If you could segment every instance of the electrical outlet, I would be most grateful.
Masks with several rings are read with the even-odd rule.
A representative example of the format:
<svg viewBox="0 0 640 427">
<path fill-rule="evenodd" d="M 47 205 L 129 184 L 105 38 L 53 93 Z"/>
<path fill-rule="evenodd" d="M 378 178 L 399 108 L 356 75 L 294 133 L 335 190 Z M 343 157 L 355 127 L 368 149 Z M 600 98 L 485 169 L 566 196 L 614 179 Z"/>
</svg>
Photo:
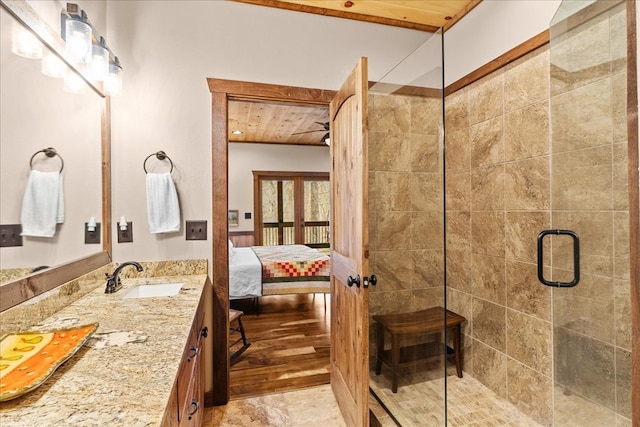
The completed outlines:
<svg viewBox="0 0 640 427">
<path fill-rule="evenodd" d="M 23 246 L 22 237 L 20 234 L 21 232 L 21 224 L 8 224 L 4 225 L 0 225 L 0 247 Z"/>
<path fill-rule="evenodd" d="M 207 240 L 207 220 L 198 221 L 188 220 L 186 222 L 186 240 Z"/>
<path fill-rule="evenodd" d="M 115 226 L 117 226 L 118 236 L 118 243 L 133 242 L 133 237 L 132 222 L 127 222 L 127 229 L 125 230 L 121 230 L 119 224 Z"/>
<path fill-rule="evenodd" d="M 96 226 L 94 231 L 88 231 L 87 228 L 87 223 L 85 223 L 85 244 L 98 244 L 100 243 L 101 231 L 101 224 L 96 222 Z"/>
</svg>

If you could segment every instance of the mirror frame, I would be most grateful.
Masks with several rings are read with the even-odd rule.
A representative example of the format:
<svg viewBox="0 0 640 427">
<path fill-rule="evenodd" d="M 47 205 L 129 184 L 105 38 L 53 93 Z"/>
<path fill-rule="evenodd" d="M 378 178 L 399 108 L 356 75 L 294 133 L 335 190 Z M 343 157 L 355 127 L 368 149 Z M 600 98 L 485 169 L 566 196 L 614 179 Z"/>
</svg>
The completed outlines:
<svg viewBox="0 0 640 427">
<path fill-rule="evenodd" d="M 102 188 L 102 250 L 96 253 L 34 273 L 24 277 L 6 282 L 0 285 L 0 312 L 39 295 L 78 277 L 110 263 L 112 259 L 111 220 L 111 106 L 110 97 L 104 95 L 101 89 L 91 81 L 75 66 L 64 56 L 64 41 L 35 11 L 25 0 L 0 0 L 0 6 L 32 32 L 43 44 L 61 58 L 71 70 L 77 73 L 102 99 L 101 128 Z"/>
</svg>

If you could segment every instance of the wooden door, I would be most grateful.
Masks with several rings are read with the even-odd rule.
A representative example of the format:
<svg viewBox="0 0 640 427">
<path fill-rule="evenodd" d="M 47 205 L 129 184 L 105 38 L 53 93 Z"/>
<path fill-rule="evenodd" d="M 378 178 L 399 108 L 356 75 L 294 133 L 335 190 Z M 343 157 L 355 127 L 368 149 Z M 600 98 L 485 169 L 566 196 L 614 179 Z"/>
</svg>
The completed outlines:
<svg viewBox="0 0 640 427">
<path fill-rule="evenodd" d="M 369 426 L 368 399 L 369 395 L 368 374 L 369 325 L 368 300 L 364 277 L 368 275 L 368 232 L 367 209 L 368 198 L 367 113 L 368 80 L 367 75 L 367 59 L 362 57 L 330 104 L 331 186 L 332 190 L 331 217 L 331 385 L 347 426 Z M 360 283 L 353 283 L 353 279 L 360 278 Z"/>
</svg>

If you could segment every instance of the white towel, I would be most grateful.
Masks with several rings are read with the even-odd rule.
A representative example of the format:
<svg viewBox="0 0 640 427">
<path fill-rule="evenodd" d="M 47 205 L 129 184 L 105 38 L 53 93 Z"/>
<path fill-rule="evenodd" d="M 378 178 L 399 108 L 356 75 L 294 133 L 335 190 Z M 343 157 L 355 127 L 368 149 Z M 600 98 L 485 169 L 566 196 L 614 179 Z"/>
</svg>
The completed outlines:
<svg viewBox="0 0 640 427">
<path fill-rule="evenodd" d="M 148 219 L 151 234 L 174 232 L 180 231 L 180 209 L 176 189 L 172 178 L 170 172 L 160 173 L 147 173 L 146 179 Z"/>
<path fill-rule="evenodd" d="M 58 172 L 44 172 L 32 170 L 29 176 L 23 200 L 21 219 L 22 230 L 21 235 L 25 236 L 42 237 L 53 237 L 56 231 L 56 223 L 64 223 L 64 208 L 63 185 L 62 175 Z"/>
</svg>

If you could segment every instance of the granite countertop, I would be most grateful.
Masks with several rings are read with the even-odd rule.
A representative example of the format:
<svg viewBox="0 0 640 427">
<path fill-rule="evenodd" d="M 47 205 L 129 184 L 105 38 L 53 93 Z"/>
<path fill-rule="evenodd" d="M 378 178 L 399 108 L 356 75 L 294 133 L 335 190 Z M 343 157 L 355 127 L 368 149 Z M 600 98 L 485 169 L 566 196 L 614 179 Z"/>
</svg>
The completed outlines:
<svg viewBox="0 0 640 427">
<path fill-rule="evenodd" d="M 169 399 L 194 317 L 207 279 L 206 275 L 122 279 L 124 287 L 114 294 L 104 294 L 104 284 L 32 328 L 32 330 L 61 328 L 99 322 L 98 329 L 79 351 L 62 365 L 39 388 L 13 400 L 0 403 L 0 423 L 1 427 L 70 425 L 77 426 L 159 426 Z M 178 294 L 170 297 L 123 299 L 127 290 L 139 284 L 176 283 L 184 283 Z"/>
</svg>

